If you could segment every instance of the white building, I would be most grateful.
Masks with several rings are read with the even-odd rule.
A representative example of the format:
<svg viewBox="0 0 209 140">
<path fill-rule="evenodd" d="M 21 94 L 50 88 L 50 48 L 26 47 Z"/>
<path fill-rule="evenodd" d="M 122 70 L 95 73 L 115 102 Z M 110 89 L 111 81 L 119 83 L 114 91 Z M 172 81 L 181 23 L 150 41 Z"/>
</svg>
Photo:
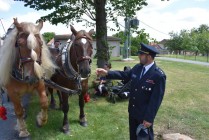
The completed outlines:
<svg viewBox="0 0 209 140">
<path fill-rule="evenodd" d="M 112 56 L 116 57 L 120 56 L 120 38 L 109 36 L 107 38 L 108 44 L 110 48 L 114 48 L 111 50 L 109 51 L 112 52 L 110 56 Z M 47 46 L 51 46 L 52 48 L 54 46 L 54 42 L 55 40 L 59 40 L 60 41 L 60 45 L 62 46 L 66 44 L 67 40 L 70 38 L 70 34 L 66 34 L 62 35 L 55 35 L 55 37 L 47 43 Z M 96 41 L 94 38 L 93 43 L 93 56 L 95 55 L 96 51 Z"/>
</svg>

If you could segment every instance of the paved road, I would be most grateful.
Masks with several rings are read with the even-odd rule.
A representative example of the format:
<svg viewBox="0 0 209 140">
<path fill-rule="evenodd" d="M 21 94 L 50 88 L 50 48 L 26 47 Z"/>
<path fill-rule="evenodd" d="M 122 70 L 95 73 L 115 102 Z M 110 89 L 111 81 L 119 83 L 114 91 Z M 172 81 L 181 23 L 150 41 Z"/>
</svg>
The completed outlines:
<svg viewBox="0 0 209 140">
<path fill-rule="evenodd" d="M 21 139 L 19 138 L 18 133 L 15 129 L 16 125 L 16 117 L 14 112 L 14 108 L 12 102 L 8 102 L 7 99 L 7 98 L 6 94 L 3 94 L 3 100 L 4 104 L 3 104 L 7 110 L 7 118 L 9 118 L 5 121 L 4 121 L 0 119 L 0 140 L 28 140 L 31 138 L 27 138 Z M 29 94 L 28 94 L 23 97 L 22 102 L 24 107 L 27 108 L 28 104 L 29 104 L 30 96 Z M 2 98 L 1 96 L 0 98 Z"/>
<path fill-rule="evenodd" d="M 192 60 L 187 60 L 175 58 L 163 57 L 156 57 L 156 59 L 163 60 L 173 61 L 177 62 L 181 62 L 195 64 L 207 66 L 209 66 L 209 63 L 205 62 L 194 61 Z"/>
</svg>

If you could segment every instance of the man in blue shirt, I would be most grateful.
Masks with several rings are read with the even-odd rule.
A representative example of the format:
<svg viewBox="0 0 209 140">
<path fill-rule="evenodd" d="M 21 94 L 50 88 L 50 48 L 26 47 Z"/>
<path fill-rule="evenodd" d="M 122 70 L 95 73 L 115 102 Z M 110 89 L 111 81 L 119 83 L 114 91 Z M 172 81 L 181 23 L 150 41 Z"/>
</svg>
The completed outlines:
<svg viewBox="0 0 209 140">
<path fill-rule="evenodd" d="M 130 140 L 153 140 L 154 138 L 153 126 L 154 120 L 163 98 L 165 90 L 166 80 L 166 76 L 164 72 L 160 68 L 155 65 L 154 59 L 158 51 L 154 47 L 141 43 L 141 49 L 139 50 L 139 54 L 140 64 L 136 64 L 131 70 L 127 71 L 108 71 L 104 69 L 98 68 L 96 71 L 97 75 L 105 76 L 109 79 L 121 79 L 119 80 L 130 79 L 131 81 L 130 94 L 128 112 L 129 110 L 129 124 L 130 136 Z"/>
</svg>

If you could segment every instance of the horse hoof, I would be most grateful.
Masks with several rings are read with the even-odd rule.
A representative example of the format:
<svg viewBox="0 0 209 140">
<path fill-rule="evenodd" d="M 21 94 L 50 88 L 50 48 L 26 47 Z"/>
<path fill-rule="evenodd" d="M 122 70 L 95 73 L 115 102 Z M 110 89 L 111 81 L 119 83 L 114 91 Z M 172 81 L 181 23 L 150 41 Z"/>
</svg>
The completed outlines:
<svg viewBox="0 0 209 140">
<path fill-rule="evenodd" d="M 65 126 L 64 124 L 61 130 L 64 134 L 70 134 L 69 124 L 65 124 Z"/>
<path fill-rule="evenodd" d="M 27 137 L 31 134 L 26 130 L 24 131 L 20 131 L 19 136 L 21 138 L 25 138 L 23 139 L 27 138 L 29 138 Z"/>
<path fill-rule="evenodd" d="M 84 127 L 87 127 L 88 126 L 87 122 L 80 122 L 80 125 Z"/>
<path fill-rule="evenodd" d="M 36 121 L 36 125 L 39 129 L 40 128 L 44 125 L 42 124 L 41 126 L 40 121 L 39 123 L 37 119 Z"/>
<path fill-rule="evenodd" d="M 19 140 L 31 140 L 30 136 L 27 137 L 19 138 L 17 139 Z"/>
<path fill-rule="evenodd" d="M 70 130 L 62 130 L 62 132 L 66 135 L 70 135 Z"/>
<path fill-rule="evenodd" d="M 69 128 L 61 128 L 61 132 L 62 132 L 67 135 L 70 135 L 70 131 Z"/>
</svg>

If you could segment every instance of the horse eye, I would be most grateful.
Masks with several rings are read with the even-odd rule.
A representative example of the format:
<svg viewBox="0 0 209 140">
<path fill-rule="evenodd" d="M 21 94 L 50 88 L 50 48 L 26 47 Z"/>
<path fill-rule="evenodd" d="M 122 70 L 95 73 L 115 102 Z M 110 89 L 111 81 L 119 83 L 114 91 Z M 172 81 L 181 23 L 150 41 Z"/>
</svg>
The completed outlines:
<svg viewBox="0 0 209 140">
<path fill-rule="evenodd" d="M 27 33 L 23 32 L 19 34 L 19 38 L 27 38 L 29 35 L 29 33 Z"/>
</svg>

